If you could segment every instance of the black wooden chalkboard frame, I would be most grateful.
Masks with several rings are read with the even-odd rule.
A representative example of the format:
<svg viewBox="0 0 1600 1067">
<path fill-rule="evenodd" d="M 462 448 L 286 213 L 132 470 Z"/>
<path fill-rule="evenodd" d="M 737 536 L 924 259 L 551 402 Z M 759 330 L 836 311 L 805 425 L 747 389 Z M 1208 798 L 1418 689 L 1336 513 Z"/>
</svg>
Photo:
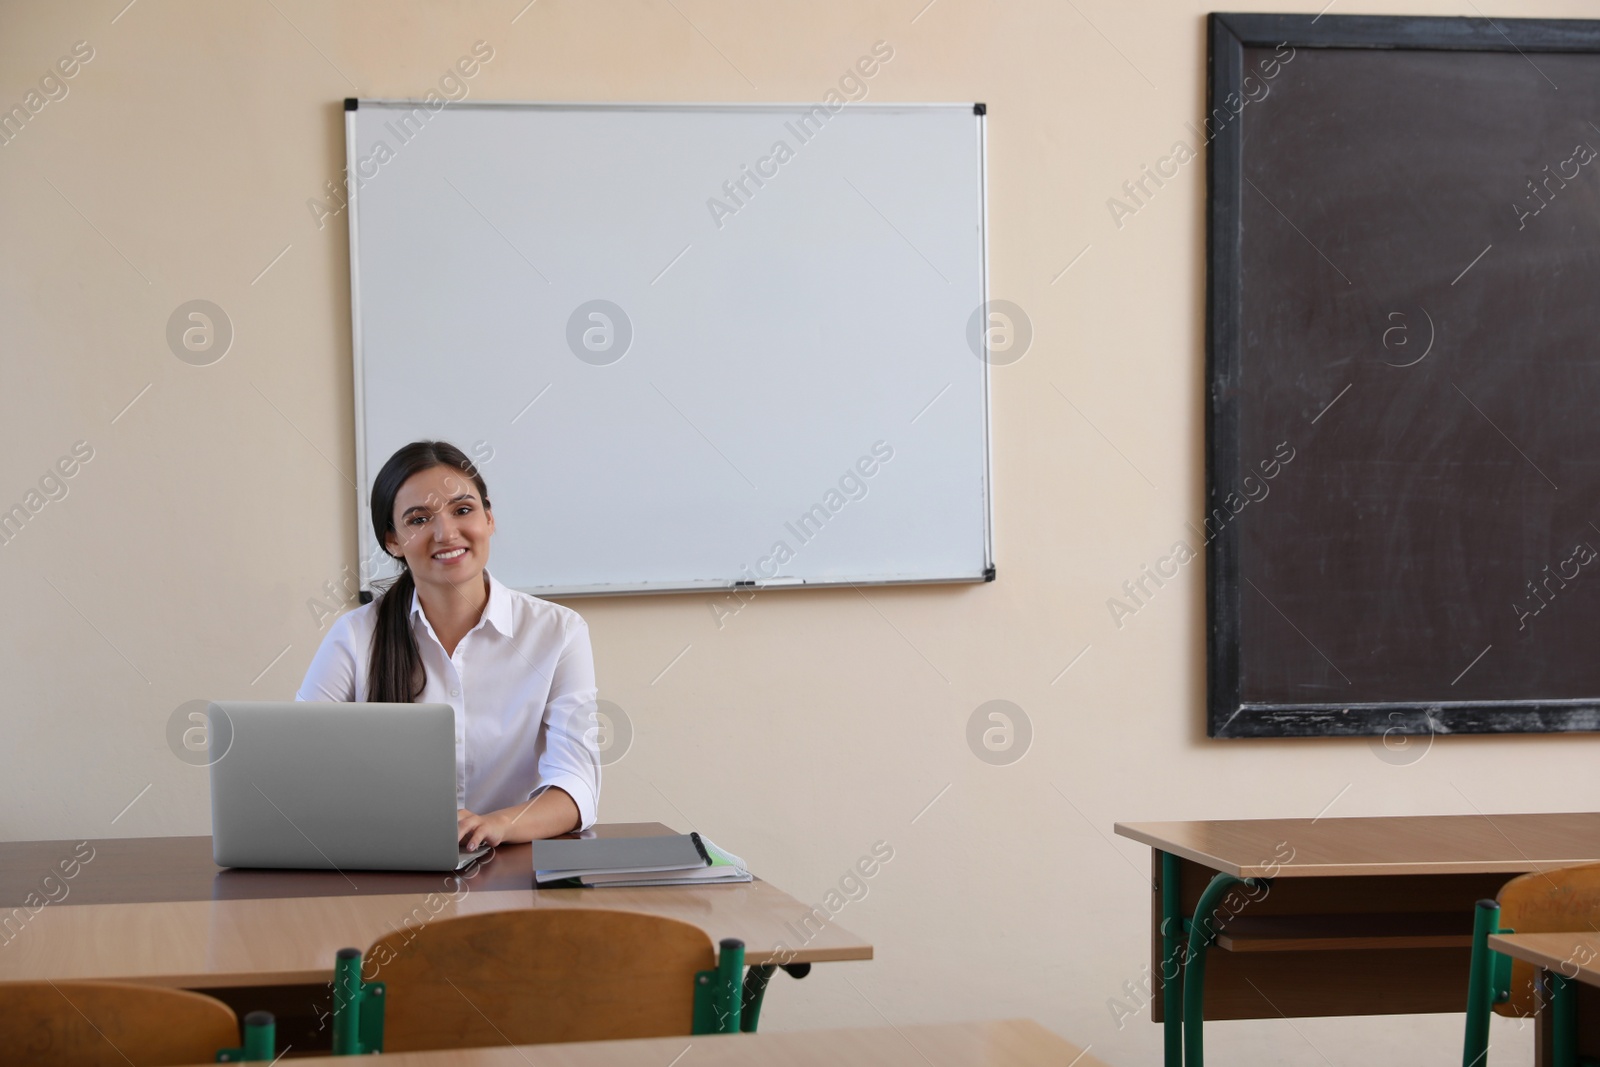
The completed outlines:
<svg viewBox="0 0 1600 1067">
<path fill-rule="evenodd" d="M 1327 704 L 1242 703 L 1240 530 L 1230 522 L 1207 545 L 1207 734 L 1215 738 L 1378 735 L 1429 735 L 1445 733 L 1544 733 L 1600 730 L 1600 701 L 1541 701 L 1401 702 L 1345 705 Z M 1243 94 L 1245 48 L 1346 48 L 1467 51 L 1600 53 L 1600 20 L 1501 19 L 1405 16 L 1319 16 L 1215 12 L 1209 16 L 1208 116 L 1232 94 Z M 1206 311 L 1206 511 L 1221 507 L 1241 462 L 1240 406 L 1244 393 L 1241 344 L 1243 262 L 1242 241 L 1243 139 L 1241 122 L 1223 123 L 1209 143 L 1207 162 L 1208 202 Z"/>
</svg>

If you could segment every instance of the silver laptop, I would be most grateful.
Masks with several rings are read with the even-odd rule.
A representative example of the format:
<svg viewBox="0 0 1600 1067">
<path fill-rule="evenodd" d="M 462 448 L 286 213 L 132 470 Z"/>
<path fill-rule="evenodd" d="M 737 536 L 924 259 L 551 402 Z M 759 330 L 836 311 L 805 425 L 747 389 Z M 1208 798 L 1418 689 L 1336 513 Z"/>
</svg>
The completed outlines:
<svg viewBox="0 0 1600 1067">
<path fill-rule="evenodd" d="M 451 871 L 490 851 L 462 852 L 457 835 L 454 716 L 449 705 L 431 704 L 215 702 L 207 709 L 214 857 L 218 866 L 314 869 Z"/>
</svg>

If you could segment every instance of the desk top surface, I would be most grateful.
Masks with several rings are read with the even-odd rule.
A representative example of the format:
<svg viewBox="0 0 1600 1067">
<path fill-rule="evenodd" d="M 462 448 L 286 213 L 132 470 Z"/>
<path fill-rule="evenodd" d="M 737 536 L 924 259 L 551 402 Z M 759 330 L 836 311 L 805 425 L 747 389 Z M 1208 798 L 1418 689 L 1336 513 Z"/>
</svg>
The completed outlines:
<svg viewBox="0 0 1600 1067">
<path fill-rule="evenodd" d="M 148 871 L 119 886 L 112 874 L 134 867 L 121 848 L 135 840 L 97 851 L 70 879 L 57 871 L 53 885 L 67 889 L 60 903 L 8 904 L 0 913 L 0 980 L 126 980 L 186 988 L 323 983 L 329 979 L 335 951 L 345 946 L 365 949 L 383 935 L 444 917 L 524 908 L 581 907 L 645 912 L 681 919 L 704 929 L 713 942 L 729 937 L 745 941 L 747 963 L 797 963 L 872 959 L 872 944 L 836 924 L 825 908 L 806 904 L 764 881 L 726 885 L 534 890 L 527 846 L 505 848 L 473 875 L 347 873 L 311 871 L 203 871 L 198 865 L 169 872 Z M 17 875 L 7 846 L 0 846 L 0 865 L 10 892 Z M 72 857 L 72 843 L 55 842 L 39 855 Z M 47 865 L 34 869 L 32 882 L 55 869 Z M 128 861 L 123 867 L 101 861 L 118 856 Z"/>
<path fill-rule="evenodd" d="M 1305 877 L 1500 873 L 1513 874 L 1600 861 L 1600 813 L 1554 813 L 1174 822 L 1115 824 L 1116 833 L 1236 877 Z"/>
<path fill-rule="evenodd" d="M 1592 931 L 1490 935 L 1488 948 L 1591 985 L 1600 986 L 1600 932 Z"/>
<path fill-rule="evenodd" d="M 682 1060 L 700 1067 L 755 1065 L 762 1067 L 1064 1067 L 1106 1067 L 1102 1062 L 1029 1019 L 858 1029 L 684 1037 L 385 1054 L 382 1062 L 393 1067 L 527 1067 L 532 1062 L 544 1067 L 659 1067 Z M 294 1061 L 312 1067 L 333 1067 L 347 1060 L 321 1057 Z"/>
<path fill-rule="evenodd" d="M 11 909 L 49 898 L 54 905 L 262 899 L 291 897 L 453 892 L 459 877 L 445 872 L 330 871 L 220 868 L 213 862 L 211 836 L 62 841 L 0 842 L 0 909 Z M 532 890 L 531 844 L 502 845 L 478 865 L 474 888 L 497 890 Z M 598 824 L 584 836 L 631 837 L 666 835 L 677 832 L 659 822 Z M 61 876 L 75 866 L 79 869 L 69 880 Z M 55 883 L 44 885 L 46 876 L 54 876 Z"/>
</svg>

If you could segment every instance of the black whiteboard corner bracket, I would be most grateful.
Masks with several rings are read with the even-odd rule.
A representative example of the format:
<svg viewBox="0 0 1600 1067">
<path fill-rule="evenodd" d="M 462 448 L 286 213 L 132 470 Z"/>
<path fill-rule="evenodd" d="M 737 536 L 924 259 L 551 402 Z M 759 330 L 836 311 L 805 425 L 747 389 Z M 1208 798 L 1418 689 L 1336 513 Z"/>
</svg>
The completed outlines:
<svg viewBox="0 0 1600 1067">
<path fill-rule="evenodd" d="M 371 590 L 364 589 L 359 592 L 358 597 L 360 604 L 366 604 L 371 603 L 375 597 Z"/>
<path fill-rule="evenodd" d="M 986 103 L 982 102 L 976 102 L 973 106 L 974 115 L 982 116 L 986 115 L 987 109 Z"/>
<path fill-rule="evenodd" d="M 349 97 L 344 99 L 344 111 L 353 111 L 358 110 L 359 104 L 359 98 Z"/>
<path fill-rule="evenodd" d="M 996 580 L 996 570 L 995 565 L 991 564 L 985 568 L 982 579 L 986 582 L 992 582 Z"/>
</svg>

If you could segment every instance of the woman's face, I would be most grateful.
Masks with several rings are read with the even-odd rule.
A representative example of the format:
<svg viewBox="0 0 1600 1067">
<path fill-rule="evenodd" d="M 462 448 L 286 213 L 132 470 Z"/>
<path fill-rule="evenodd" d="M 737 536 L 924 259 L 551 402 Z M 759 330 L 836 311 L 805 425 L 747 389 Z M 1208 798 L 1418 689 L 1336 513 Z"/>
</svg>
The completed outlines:
<svg viewBox="0 0 1600 1067">
<path fill-rule="evenodd" d="M 495 528 L 492 513 L 486 508 L 473 480 L 451 466 L 439 465 L 414 474 L 402 486 L 395 499 L 393 522 L 396 532 L 386 535 L 386 545 L 391 554 L 404 557 L 416 582 L 460 585 L 480 576 L 488 561 L 490 538 Z"/>
</svg>

